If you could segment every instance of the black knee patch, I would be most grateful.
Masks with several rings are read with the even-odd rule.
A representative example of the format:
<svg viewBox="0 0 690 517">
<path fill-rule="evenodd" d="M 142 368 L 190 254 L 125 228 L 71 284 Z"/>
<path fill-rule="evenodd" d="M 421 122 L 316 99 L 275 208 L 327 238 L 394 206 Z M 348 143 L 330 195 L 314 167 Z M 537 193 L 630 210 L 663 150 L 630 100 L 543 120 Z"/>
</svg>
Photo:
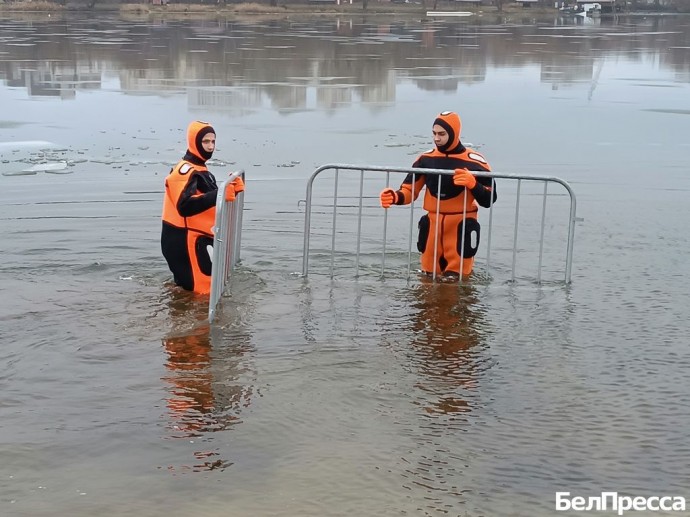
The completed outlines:
<svg viewBox="0 0 690 517">
<path fill-rule="evenodd" d="M 458 253 L 462 252 L 463 258 L 470 258 L 475 256 L 478 250 L 480 238 L 480 224 L 475 218 L 466 218 L 458 227 Z M 462 237 L 463 225 L 464 227 L 464 239 Z M 465 246 L 461 248 L 463 241 Z"/>
<path fill-rule="evenodd" d="M 424 253 L 429 234 L 430 222 L 428 215 L 423 215 L 420 219 L 418 223 L 418 228 L 419 232 L 418 235 L 417 248 L 420 253 Z"/>
<path fill-rule="evenodd" d="M 198 268 L 199 266 L 200 271 L 206 275 L 211 276 L 212 272 L 212 262 L 207 247 L 209 246 L 213 247 L 213 239 L 204 236 L 196 239 L 195 246 L 195 252 Z"/>
<path fill-rule="evenodd" d="M 187 248 L 187 230 L 179 228 L 163 223 L 161 241 L 162 252 L 168 264 L 170 270 L 173 274 L 175 284 L 187 290 L 193 290 L 193 278 L 192 265 Z"/>
</svg>

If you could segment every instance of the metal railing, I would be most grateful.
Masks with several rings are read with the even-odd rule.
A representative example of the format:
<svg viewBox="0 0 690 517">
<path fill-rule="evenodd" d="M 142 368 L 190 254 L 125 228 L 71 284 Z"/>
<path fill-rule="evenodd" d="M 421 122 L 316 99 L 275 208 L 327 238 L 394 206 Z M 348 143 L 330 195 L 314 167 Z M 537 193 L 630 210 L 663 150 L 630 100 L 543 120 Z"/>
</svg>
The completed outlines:
<svg viewBox="0 0 690 517">
<path fill-rule="evenodd" d="M 558 177 L 516 174 L 471 172 L 476 176 L 499 179 L 497 204 L 503 207 L 514 204 L 514 217 L 506 226 L 505 208 L 501 209 L 502 231 L 497 232 L 496 210 L 493 205 L 488 208 L 488 220 L 481 232 L 488 234 L 486 241 L 486 262 L 483 266 L 487 272 L 491 269 L 492 251 L 492 235 L 500 233 L 505 244 L 493 252 L 500 252 L 506 267 L 510 267 L 510 279 L 515 282 L 518 251 L 535 253 L 537 272 L 534 279 L 541 284 L 545 244 L 545 234 L 547 227 L 547 200 L 557 198 L 559 194 L 552 194 L 548 192 L 549 183 L 562 186 L 570 200 L 562 216 L 565 234 L 566 246 L 564 257 L 563 277 L 566 284 L 571 282 L 572 265 L 576 212 L 576 197 L 568 183 Z M 338 220 L 345 209 L 355 209 L 356 227 L 354 237 L 354 250 L 346 246 L 343 255 L 354 254 L 355 276 L 359 276 L 361 247 L 363 236 L 362 228 L 365 210 L 372 208 L 378 209 L 376 219 L 383 217 L 381 243 L 380 276 L 384 276 L 386 265 L 389 218 L 389 210 L 382 210 L 379 205 L 378 194 L 381 188 L 391 186 L 391 174 L 400 175 L 400 181 L 391 188 L 396 189 L 406 174 L 413 174 L 413 189 L 417 175 L 426 174 L 453 175 L 453 170 L 388 167 L 382 166 L 343 164 L 326 164 L 317 168 L 308 181 L 306 195 L 302 275 L 307 276 L 309 272 L 314 186 L 315 179 L 324 172 L 333 172 L 333 193 L 324 192 L 320 199 L 330 199 L 331 203 L 321 204 L 325 211 L 330 209 L 330 250 L 321 251 L 330 255 L 330 276 L 334 275 L 336 252 L 336 235 L 346 233 L 338 230 Z M 536 184 L 543 183 L 543 190 L 528 194 L 541 197 L 541 205 L 525 204 L 531 211 L 538 210 L 529 221 L 529 225 L 534 232 L 535 218 L 539 225 L 539 235 L 535 249 L 525 250 L 520 240 L 521 197 L 526 197 L 522 192 L 524 183 Z M 415 216 L 415 202 L 408 205 L 409 221 L 407 232 L 407 274 L 409 279 L 413 260 L 412 244 L 414 236 Z M 358 184 L 349 183 L 351 196 L 343 195 L 339 190 L 341 173 L 358 173 Z M 379 184 L 365 195 L 365 173 L 368 181 L 385 177 L 385 185 Z M 514 192 L 507 186 L 514 181 L 516 185 Z M 354 199 L 354 204 L 344 204 L 343 200 Z M 505 251 L 510 251 L 510 266 L 507 265 L 507 255 Z M 435 238 L 434 263 L 438 252 Z M 374 224 L 366 224 L 370 233 Z M 437 214 L 439 209 L 439 196 L 437 196 Z M 562 239 L 557 239 L 557 244 L 562 244 Z"/>
<path fill-rule="evenodd" d="M 225 290 L 229 279 L 236 265 L 240 259 L 240 247 L 241 241 L 244 192 L 237 193 L 235 201 L 230 202 L 225 200 L 225 188 L 228 183 L 244 175 L 244 171 L 240 170 L 231 174 L 228 179 L 219 185 L 216 203 L 216 218 L 214 230 L 214 239 L 212 263 L 212 275 L 209 302 L 208 318 L 211 323 L 214 318 L 218 304 Z"/>
</svg>

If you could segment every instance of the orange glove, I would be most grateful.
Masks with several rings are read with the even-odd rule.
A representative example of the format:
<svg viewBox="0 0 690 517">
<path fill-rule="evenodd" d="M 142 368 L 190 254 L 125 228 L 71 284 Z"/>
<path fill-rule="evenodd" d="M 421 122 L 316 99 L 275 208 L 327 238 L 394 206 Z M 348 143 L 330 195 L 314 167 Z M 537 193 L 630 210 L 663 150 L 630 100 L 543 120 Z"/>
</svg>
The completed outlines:
<svg viewBox="0 0 690 517">
<path fill-rule="evenodd" d="M 231 183 L 235 186 L 234 187 L 236 193 L 243 192 L 245 189 L 245 185 L 243 180 L 242 177 L 238 177 Z"/>
<path fill-rule="evenodd" d="M 455 169 L 453 177 L 453 183 L 458 186 L 462 186 L 470 190 L 477 185 L 477 181 L 474 175 L 466 169 Z"/>
<path fill-rule="evenodd" d="M 387 189 L 382 190 L 380 194 L 380 203 L 382 207 L 386 209 L 390 207 L 391 205 L 396 204 L 398 197 L 397 192 L 390 188 L 385 188 Z"/>
<path fill-rule="evenodd" d="M 241 177 L 237 177 L 236 179 L 226 185 L 225 192 L 225 200 L 232 203 L 236 198 L 236 194 L 245 190 L 245 186 L 243 181 Z"/>
<path fill-rule="evenodd" d="M 233 202 L 236 198 L 236 194 L 234 182 L 230 182 L 232 183 L 227 183 L 225 187 L 225 200 L 229 202 Z"/>
</svg>

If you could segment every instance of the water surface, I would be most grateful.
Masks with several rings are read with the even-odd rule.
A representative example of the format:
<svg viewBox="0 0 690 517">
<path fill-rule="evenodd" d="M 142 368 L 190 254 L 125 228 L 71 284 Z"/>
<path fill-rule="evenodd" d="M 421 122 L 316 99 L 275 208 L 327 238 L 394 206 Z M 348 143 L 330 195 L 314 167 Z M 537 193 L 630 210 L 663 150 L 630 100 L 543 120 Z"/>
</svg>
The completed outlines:
<svg viewBox="0 0 690 517">
<path fill-rule="evenodd" d="M 171 515 L 553 515 L 557 490 L 590 497 L 609 490 L 629 495 L 685 495 L 690 482 L 688 451 L 688 261 L 690 92 L 690 18 L 676 17 L 490 22 L 361 18 L 249 21 L 154 21 L 22 18 L 0 17 L 0 218 L 1 222 L 0 351 L 0 506 L 10 516 Z M 564 286 L 557 266 L 548 265 L 549 281 L 540 286 L 531 281 L 533 259 L 521 254 L 518 280 L 510 283 L 510 253 L 499 245 L 492 253 L 495 267 L 465 284 L 434 284 L 389 273 L 383 282 L 371 267 L 357 280 L 343 267 L 332 281 L 322 260 L 307 279 L 300 278 L 306 181 L 317 165 L 332 162 L 407 166 L 431 145 L 430 126 L 436 112 L 457 109 L 463 118 L 463 140 L 485 154 L 496 172 L 553 175 L 568 180 L 579 197 L 573 285 Z M 216 325 L 207 325 L 205 301 L 173 287 L 158 245 L 164 175 L 184 152 L 184 127 L 196 118 L 210 121 L 218 132 L 218 148 L 210 167 L 219 177 L 239 167 L 247 174 L 242 263 Z M 381 223 L 375 197 L 382 186 L 368 182 L 366 217 L 372 226 Z M 498 214 L 514 210 L 515 186 L 499 183 Z M 392 235 L 390 253 L 404 260 L 406 235 Z M 526 215 L 541 209 L 529 194 L 522 202 Z M 375 256 L 380 242 L 365 241 L 365 256 Z"/>
</svg>

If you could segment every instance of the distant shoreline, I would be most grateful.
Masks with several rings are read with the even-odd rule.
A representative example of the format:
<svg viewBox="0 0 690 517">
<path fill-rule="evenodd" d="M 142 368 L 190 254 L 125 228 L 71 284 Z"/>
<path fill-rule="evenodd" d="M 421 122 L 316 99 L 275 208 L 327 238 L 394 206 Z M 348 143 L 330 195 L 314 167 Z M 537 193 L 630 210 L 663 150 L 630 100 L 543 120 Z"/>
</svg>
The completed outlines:
<svg viewBox="0 0 690 517">
<path fill-rule="evenodd" d="M 357 14 L 422 14 L 434 9 L 419 3 L 401 3 L 369 1 L 365 10 L 361 0 L 356 3 L 336 5 L 334 0 L 331 4 L 320 1 L 312 3 L 307 0 L 302 4 L 285 4 L 279 0 L 278 5 L 272 6 L 267 3 L 250 2 L 219 5 L 209 5 L 174 3 L 163 5 L 154 5 L 150 3 L 120 3 L 105 1 L 97 2 L 90 9 L 85 2 L 69 2 L 64 6 L 54 2 L 42 1 L 20 0 L 15 2 L 0 2 L 0 11 L 9 12 L 111 12 L 154 14 L 210 15 L 215 14 L 303 14 L 326 15 Z M 446 11 L 453 10 L 471 12 L 475 14 L 500 12 L 493 6 L 472 7 L 460 5 L 458 9 L 437 8 Z M 503 12 L 522 12 L 526 10 L 513 4 L 504 8 Z M 553 8 L 530 8 L 529 12 L 540 13 L 557 11 Z"/>
<path fill-rule="evenodd" d="M 176 19 L 222 17 L 232 18 L 237 17 L 287 17 L 372 16 L 383 15 L 401 17 L 425 17 L 427 12 L 434 9 L 420 4 L 408 4 L 369 2 L 367 8 L 363 9 L 361 0 L 357 4 L 333 5 L 296 4 L 271 6 L 267 4 L 251 3 L 230 4 L 222 6 L 215 5 L 211 6 L 178 3 L 165 5 L 137 4 L 118 4 L 110 2 L 97 3 L 90 10 L 83 4 L 73 4 L 69 3 L 65 6 L 40 0 L 35 2 L 22 1 L 10 3 L 0 3 L 0 13 L 10 14 L 37 15 L 44 14 L 54 16 L 64 14 L 74 15 L 76 13 L 87 15 L 99 14 L 118 14 L 129 17 L 145 17 L 149 16 Z M 499 15 L 511 17 L 517 15 L 543 16 L 558 13 L 555 8 L 534 8 L 524 9 L 516 5 L 512 5 L 499 12 L 493 5 L 480 8 L 460 6 L 456 11 L 471 12 L 473 16 L 492 16 Z M 449 11 L 446 8 L 436 10 Z"/>
<path fill-rule="evenodd" d="M 361 1 L 357 3 L 340 5 L 319 3 L 289 4 L 281 4 L 274 6 L 263 3 L 238 3 L 222 5 L 208 5 L 173 3 L 165 5 L 153 5 L 149 3 L 118 3 L 106 1 L 97 2 L 89 9 L 87 2 L 69 2 L 64 6 L 57 3 L 39 0 L 21 0 L 10 3 L 6 2 L 0 3 L 0 13 L 27 14 L 50 14 L 71 13 L 96 14 L 100 13 L 119 14 L 130 16 L 152 16 L 170 18 L 192 18 L 254 16 L 288 16 L 292 15 L 309 16 L 348 16 L 372 15 L 419 16 L 426 17 L 427 12 L 434 10 L 432 5 L 426 6 L 420 3 L 401 3 L 369 1 L 365 10 Z M 509 19 L 518 16 L 533 16 L 538 17 L 558 14 L 559 10 L 554 7 L 523 7 L 518 3 L 510 2 L 499 11 L 495 6 L 469 6 L 461 5 L 456 9 L 448 9 L 446 5 L 438 6 L 436 11 L 445 11 L 470 12 L 472 17 L 495 16 L 503 16 Z M 652 11 L 619 13 L 626 16 L 643 15 L 647 16 L 660 15 L 682 15 L 687 13 Z"/>
</svg>

